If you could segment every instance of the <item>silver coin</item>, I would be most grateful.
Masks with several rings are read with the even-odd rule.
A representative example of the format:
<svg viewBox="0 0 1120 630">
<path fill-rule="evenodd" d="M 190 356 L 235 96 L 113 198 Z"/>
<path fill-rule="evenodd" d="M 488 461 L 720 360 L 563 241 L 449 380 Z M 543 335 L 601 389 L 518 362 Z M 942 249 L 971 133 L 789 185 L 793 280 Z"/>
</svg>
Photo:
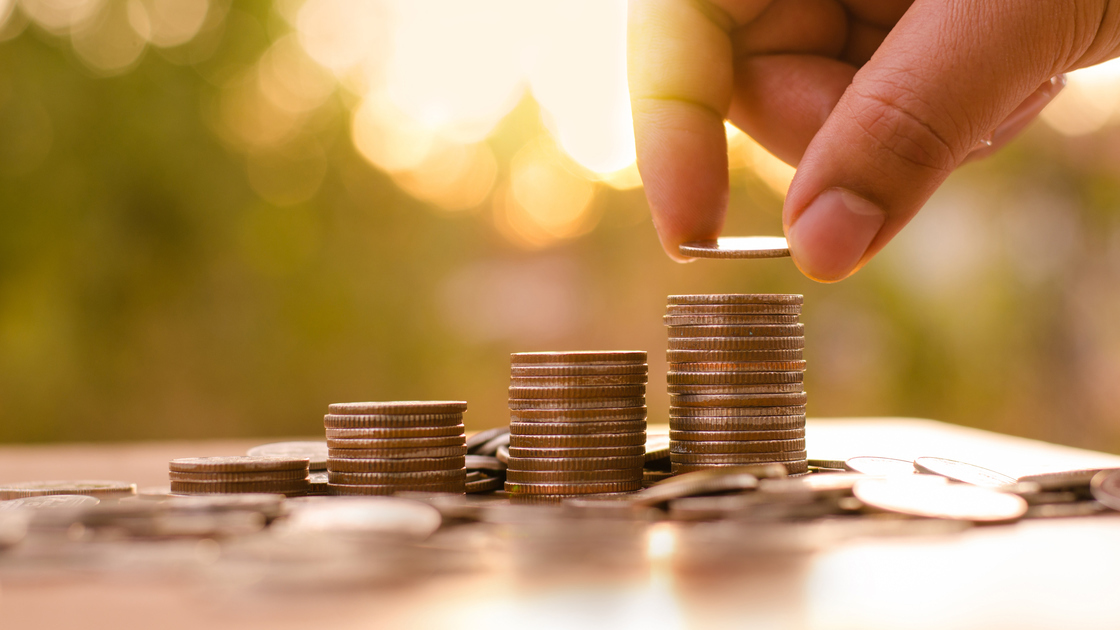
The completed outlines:
<svg viewBox="0 0 1120 630">
<path fill-rule="evenodd" d="M 354 535 L 423 540 L 436 531 L 442 522 L 439 510 L 422 502 L 393 497 L 333 497 L 310 501 L 293 502 L 290 512 L 282 527 L 288 532 Z"/>
<path fill-rule="evenodd" d="M 97 497 L 82 495 L 49 495 L 47 496 L 38 496 L 4 501 L 0 501 L 0 511 L 31 508 L 36 509 L 89 507 L 97 505 L 101 502 Z"/>
<path fill-rule="evenodd" d="M 307 458 L 310 462 L 310 470 L 326 470 L 327 448 L 326 441 L 290 441 L 265 444 L 249 449 L 247 455 L 257 457 L 290 457 Z"/>
<path fill-rule="evenodd" d="M 1017 481 L 1036 483 L 1045 491 L 1050 490 L 1067 490 L 1080 491 L 1089 489 L 1092 479 L 1100 472 L 1111 470 L 1120 470 L 1113 468 L 1095 468 L 1091 469 L 1081 469 L 1029 475 L 1019 477 Z"/>
<path fill-rule="evenodd" d="M 509 431 L 509 427 L 496 427 L 473 434 L 466 439 L 467 452 L 470 454 L 493 455 L 493 452 L 485 453 L 478 452 L 478 449 L 492 440 L 503 435 L 508 435 Z M 497 450 L 495 445 L 494 450 Z"/>
<path fill-rule="evenodd" d="M 998 487 L 1016 483 L 1016 479 L 998 472 L 963 462 L 937 457 L 919 457 L 913 461 L 914 468 L 921 473 L 939 475 L 956 481 L 973 485 L 988 487 Z"/>
<path fill-rule="evenodd" d="M 675 499 L 755 489 L 760 481 L 748 467 L 734 468 L 729 467 L 688 473 L 674 476 L 638 492 L 632 501 L 637 505 L 647 505 L 651 506 L 663 504 Z"/>
<path fill-rule="evenodd" d="M 731 236 L 708 240 L 692 241 L 681 244 L 678 249 L 682 255 L 699 258 L 734 259 L 750 259 L 786 257 L 790 256 L 788 244 L 785 237 L 769 236 Z"/>
<path fill-rule="evenodd" d="M 914 516 L 987 523 L 1012 522 L 1022 518 L 1027 510 L 1027 504 L 1021 497 L 978 486 L 948 483 L 946 478 L 927 475 L 916 475 L 905 477 L 897 475 L 889 478 L 864 480 L 854 484 L 853 493 L 865 505 L 882 510 Z"/>
<path fill-rule="evenodd" d="M 469 471 L 491 471 L 500 472 L 505 470 L 508 466 L 496 457 L 491 456 L 471 455 L 466 455 L 465 469 Z"/>
<path fill-rule="evenodd" d="M 844 463 L 847 470 L 877 476 L 902 475 L 912 475 L 916 473 L 912 461 L 892 458 L 871 456 L 860 456 L 847 459 Z"/>
</svg>

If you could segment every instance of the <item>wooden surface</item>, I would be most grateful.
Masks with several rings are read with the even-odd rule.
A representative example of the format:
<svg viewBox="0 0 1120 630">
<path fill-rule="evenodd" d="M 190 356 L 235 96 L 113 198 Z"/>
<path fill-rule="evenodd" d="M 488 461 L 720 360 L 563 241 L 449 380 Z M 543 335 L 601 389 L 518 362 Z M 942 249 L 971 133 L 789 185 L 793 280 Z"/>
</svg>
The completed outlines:
<svg viewBox="0 0 1120 630">
<path fill-rule="evenodd" d="M 450 529 L 437 535 L 431 546 L 470 558 L 459 566 L 445 566 L 429 575 L 414 570 L 396 579 L 334 580 L 330 567 L 309 567 L 276 559 L 263 574 L 236 563 L 237 549 L 191 541 L 164 563 L 151 561 L 165 552 L 135 544 L 107 548 L 115 562 L 85 564 L 65 562 L 30 568 L 0 559 L 0 628 L 218 629 L 223 628 L 520 628 L 822 628 L 827 630 L 881 628 L 1117 628 L 1120 624 L 1117 569 L 1120 565 L 1120 515 L 1089 518 L 1037 520 L 1006 526 L 892 530 L 891 524 L 855 531 L 815 525 L 784 525 L 778 528 L 739 524 L 618 523 L 582 536 L 588 524 L 511 523 Z M 808 430 L 809 454 L 815 458 L 942 456 L 964 460 L 1013 475 L 1086 467 L 1120 466 L 1120 457 L 913 419 L 811 419 Z M 240 454 L 260 441 L 0 447 L 0 481 L 72 478 L 103 478 L 135 481 L 143 486 L 166 485 L 166 462 L 173 457 Z M 370 555 L 364 569 L 393 568 L 372 566 L 385 557 Z"/>
</svg>

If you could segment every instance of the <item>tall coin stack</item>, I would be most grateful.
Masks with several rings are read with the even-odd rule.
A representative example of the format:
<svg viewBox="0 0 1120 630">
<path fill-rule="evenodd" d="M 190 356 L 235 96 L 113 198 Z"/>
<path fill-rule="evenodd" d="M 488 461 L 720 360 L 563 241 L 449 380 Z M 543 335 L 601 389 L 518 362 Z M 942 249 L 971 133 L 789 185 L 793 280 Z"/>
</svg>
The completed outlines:
<svg viewBox="0 0 1120 630">
<path fill-rule="evenodd" d="M 330 493 L 337 495 L 386 495 L 404 491 L 464 493 L 466 480 L 465 459 L 466 451 L 463 418 L 468 403 L 453 401 L 404 401 L 400 402 L 372 402 L 331 404 L 324 418 L 328 450 L 327 467 Z"/>
<path fill-rule="evenodd" d="M 647 353 L 643 351 L 614 351 L 610 352 L 568 352 L 518 353 L 511 355 L 510 420 L 509 457 L 505 488 L 515 499 L 542 500 L 563 496 L 639 491 L 642 485 L 646 432 L 645 394 L 648 377 Z"/>
<path fill-rule="evenodd" d="M 800 295 L 778 294 L 670 295 L 667 308 L 670 415 L 672 472 L 681 473 L 714 467 L 780 462 L 792 475 L 807 472 L 805 442 L 804 341 L 803 325 L 798 322 L 804 297 Z"/>
</svg>

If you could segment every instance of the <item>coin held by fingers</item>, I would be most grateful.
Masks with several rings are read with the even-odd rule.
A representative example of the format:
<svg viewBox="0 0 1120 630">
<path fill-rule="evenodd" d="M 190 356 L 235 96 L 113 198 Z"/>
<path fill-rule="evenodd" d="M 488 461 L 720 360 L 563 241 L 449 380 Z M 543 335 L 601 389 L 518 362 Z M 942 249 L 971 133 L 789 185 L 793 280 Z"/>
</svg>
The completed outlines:
<svg viewBox="0 0 1120 630">
<path fill-rule="evenodd" d="M 790 256 L 788 244 L 785 237 L 763 236 L 747 236 L 743 237 L 722 237 L 712 240 L 691 241 L 681 244 L 678 249 L 682 255 L 699 258 L 736 259 L 776 258 Z"/>
</svg>

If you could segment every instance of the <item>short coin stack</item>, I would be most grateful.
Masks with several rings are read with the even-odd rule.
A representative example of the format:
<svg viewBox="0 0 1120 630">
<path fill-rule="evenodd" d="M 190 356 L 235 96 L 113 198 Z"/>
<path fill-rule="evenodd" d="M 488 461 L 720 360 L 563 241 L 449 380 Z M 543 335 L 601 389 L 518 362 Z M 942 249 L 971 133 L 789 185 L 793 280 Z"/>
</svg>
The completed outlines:
<svg viewBox="0 0 1120 630">
<path fill-rule="evenodd" d="M 169 464 L 170 489 L 172 494 L 206 494 L 259 493 L 282 494 L 290 497 L 307 495 L 308 491 L 308 471 L 309 462 L 308 458 L 286 457 L 231 456 L 227 457 L 207 457 L 172 459 Z"/>
<path fill-rule="evenodd" d="M 791 474 L 807 473 L 805 444 L 804 339 L 803 325 L 798 322 L 803 300 L 801 295 L 776 294 L 670 295 L 665 320 L 669 330 L 668 385 L 670 398 L 671 460 L 674 474 L 714 467 L 762 463 L 783 463 Z"/>
<path fill-rule="evenodd" d="M 466 451 L 463 416 L 468 403 L 457 401 L 402 401 L 396 402 L 333 403 L 324 419 L 328 450 L 327 468 L 330 493 L 337 495 L 387 495 L 402 491 L 419 492 L 464 493 L 466 480 L 465 459 Z"/>
<path fill-rule="evenodd" d="M 515 498 L 547 500 L 551 497 L 637 491 L 642 485 L 646 432 L 645 390 L 648 377 L 647 353 L 643 351 L 608 351 L 604 352 L 569 352 L 519 353 L 511 355 L 510 419 L 509 456 L 505 489 Z"/>
</svg>

